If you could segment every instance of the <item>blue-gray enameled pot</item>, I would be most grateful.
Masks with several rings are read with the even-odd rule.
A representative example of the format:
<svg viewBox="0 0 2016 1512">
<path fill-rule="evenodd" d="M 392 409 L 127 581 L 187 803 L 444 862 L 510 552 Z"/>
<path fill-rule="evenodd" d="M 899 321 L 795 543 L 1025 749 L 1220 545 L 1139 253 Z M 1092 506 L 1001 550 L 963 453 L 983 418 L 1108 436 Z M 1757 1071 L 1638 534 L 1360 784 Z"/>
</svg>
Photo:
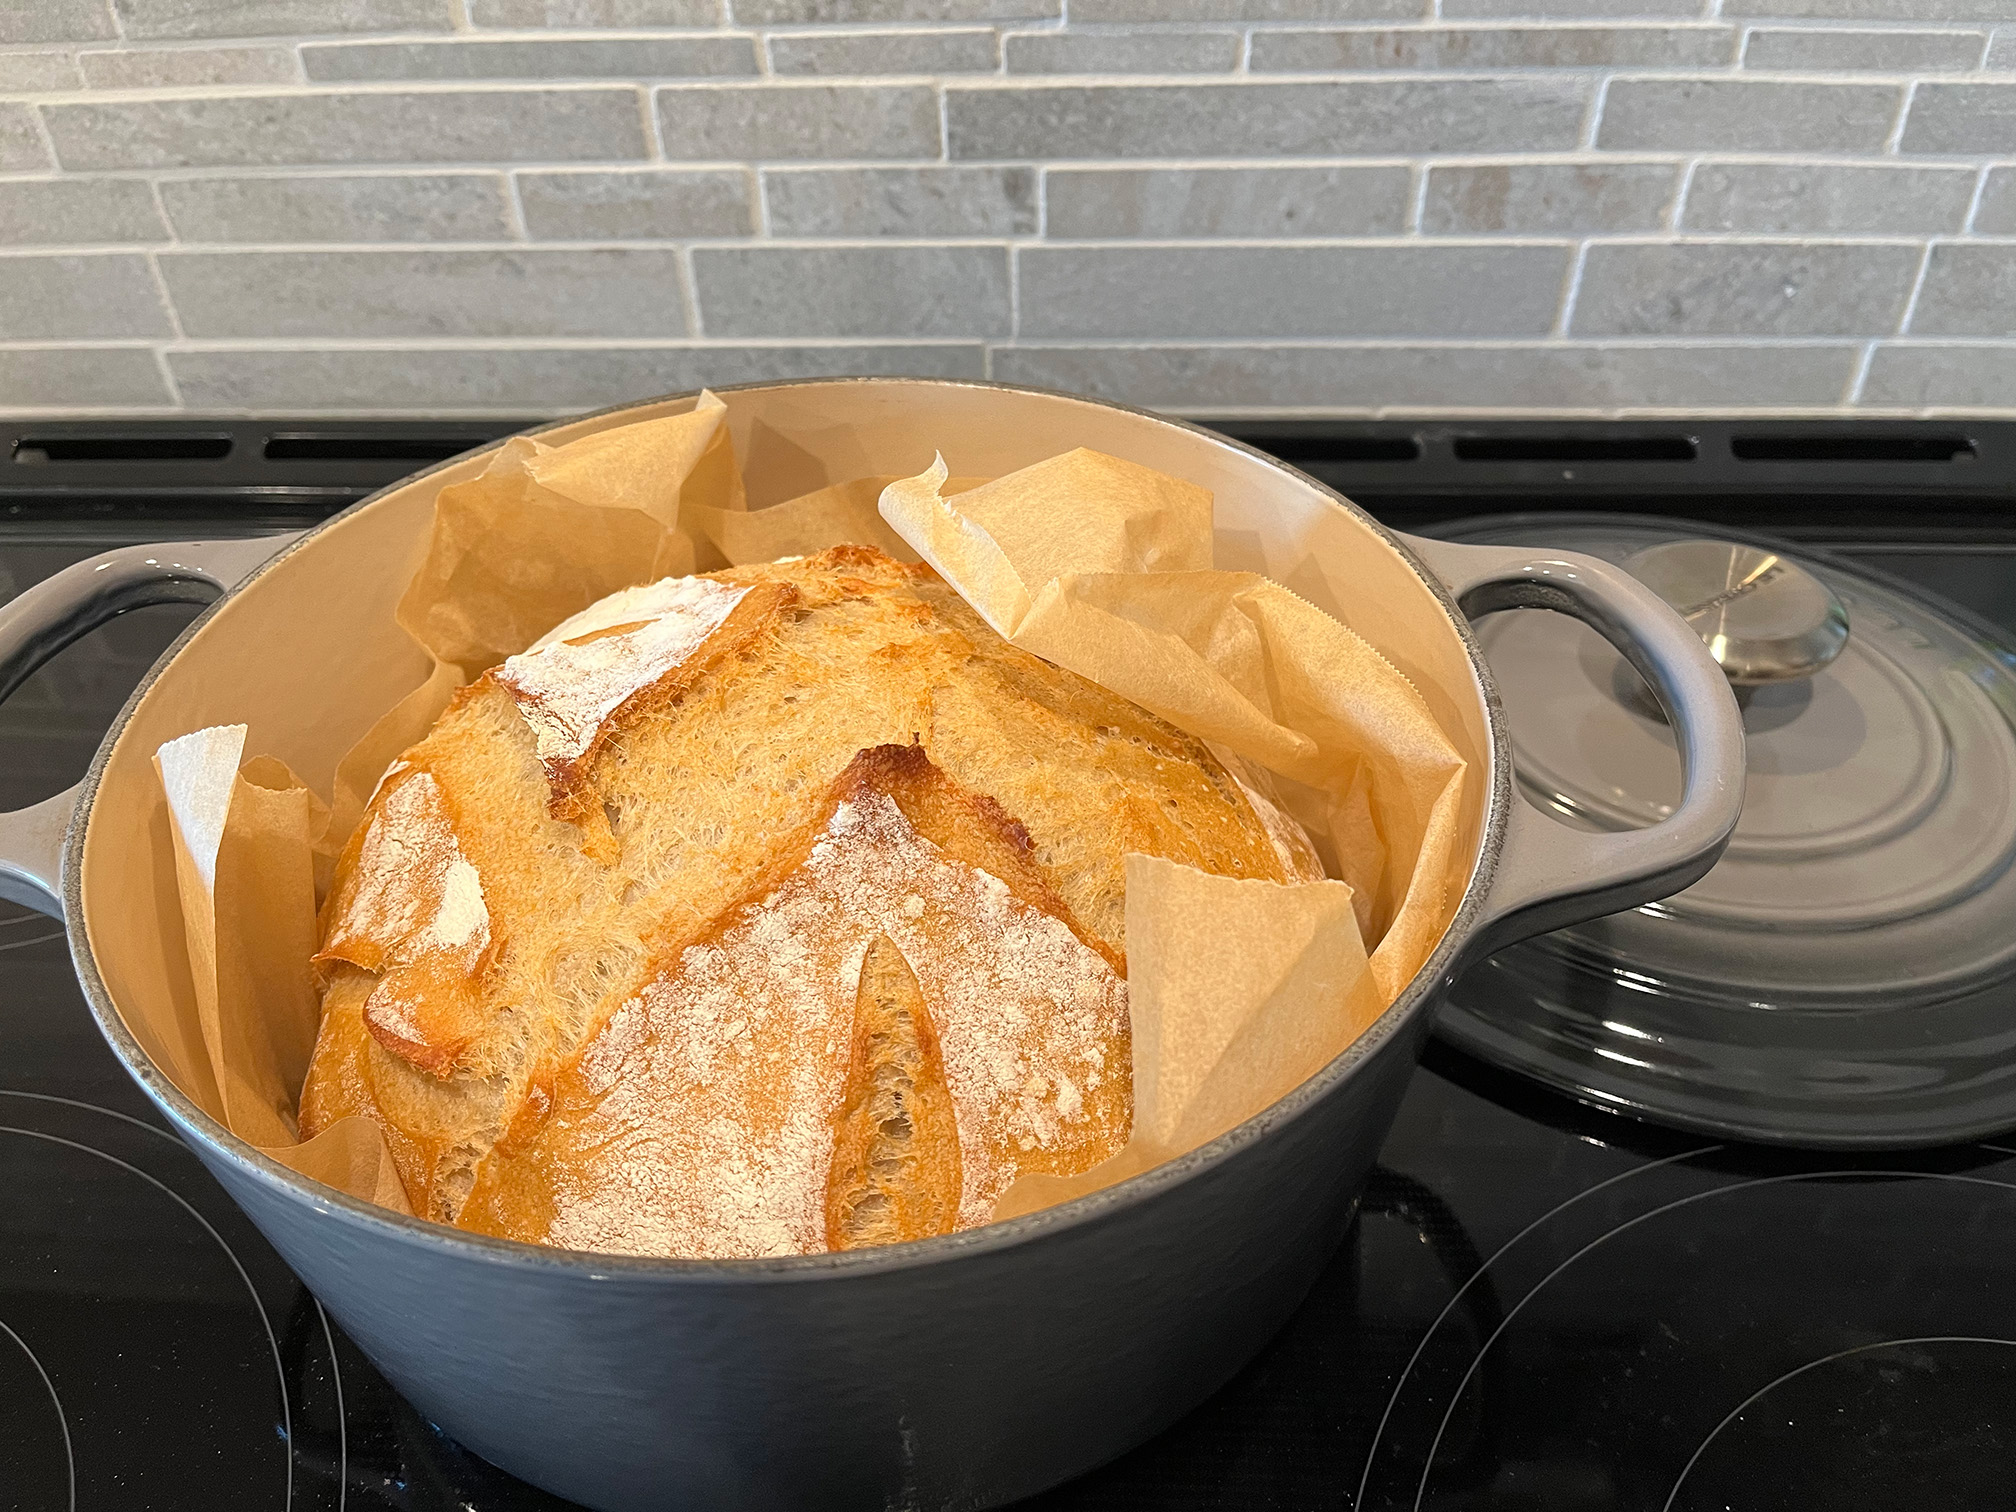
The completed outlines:
<svg viewBox="0 0 2016 1512">
<path fill-rule="evenodd" d="M 160 742 L 213 723 L 249 723 L 248 752 L 277 755 L 324 792 L 338 758 L 429 665 L 391 618 L 429 530 L 435 490 L 481 471 L 487 450 L 417 475 L 297 537 L 128 548 L 79 564 L 0 607 L 0 695 L 55 650 L 120 609 L 171 598 L 218 597 L 135 691 L 77 789 L 0 820 L 0 891 L 64 916 L 79 979 L 110 1046 L 166 1117 L 361 1348 L 422 1413 L 475 1452 L 536 1485 L 608 1512 L 660 1507 L 977 1509 L 1030 1494 L 1114 1457 L 1185 1413 L 1239 1368 L 1290 1314 L 1352 1221 L 1357 1194 L 1412 1073 L 1438 992 L 1463 963 L 1512 939 L 1668 895 L 1700 877 L 1720 854 L 1741 805 L 1742 733 L 1727 685 L 1699 639 L 1660 601 L 1612 566 L 1568 554 L 1457 546 L 1400 538 L 1315 481 L 1219 434 L 1091 399 L 972 382 L 841 378 L 720 390 L 754 507 L 862 475 L 918 473 L 941 451 L 954 474 L 994 476 L 1082 445 L 1159 468 L 1213 489 L 1220 566 L 1262 570 L 1358 629 L 1414 680 L 1472 764 L 1453 921 L 1434 955 L 1363 1039 L 1289 1097 L 1202 1148 L 1093 1197 L 967 1233 L 882 1249 L 764 1261 L 656 1261 L 560 1251 L 489 1239 L 391 1213 L 293 1173 L 224 1129 L 194 1017 L 162 797 L 150 760 Z M 1686 794 L 1670 819 L 1644 831 L 1596 835 L 1565 829 L 1513 796 L 1502 715 L 1466 617 L 1532 606 L 1578 615 L 1616 643 L 1661 693 L 1683 750 Z M 684 394 L 549 427 L 551 442 L 693 405 Z"/>
</svg>

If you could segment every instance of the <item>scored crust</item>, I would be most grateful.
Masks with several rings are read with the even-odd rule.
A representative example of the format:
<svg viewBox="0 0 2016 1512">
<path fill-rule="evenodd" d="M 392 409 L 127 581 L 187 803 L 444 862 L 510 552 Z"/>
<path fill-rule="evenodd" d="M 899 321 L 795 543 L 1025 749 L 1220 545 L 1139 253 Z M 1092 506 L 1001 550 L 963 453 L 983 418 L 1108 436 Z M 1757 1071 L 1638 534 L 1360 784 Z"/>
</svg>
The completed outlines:
<svg viewBox="0 0 2016 1512">
<path fill-rule="evenodd" d="M 972 1226 L 1017 1172 L 1082 1170 L 1126 1142 L 1131 1112 L 1125 1007 L 1124 854 L 1139 850 L 1228 876 L 1307 881 L 1314 866 L 1202 744 L 1109 692 L 1009 646 L 931 572 L 860 546 L 625 591 L 648 600 L 597 606 L 467 687 L 386 778 L 340 862 L 324 919 L 324 1024 L 301 1105 L 304 1138 L 350 1112 L 381 1124 L 418 1213 L 550 1243 L 642 1253 L 749 1254 L 840 1248 Z M 479 959 L 443 956 L 445 887 L 410 881 L 398 857 L 446 877 L 442 836 L 478 880 L 488 939 Z M 708 971 L 740 985 L 714 1005 L 745 1026 L 705 1085 L 668 1068 L 714 1053 L 696 1019 Z M 595 658 L 597 686 L 542 701 L 566 674 L 552 650 L 626 638 L 662 654 Z M 425 845 L 384 845 L 423 777 L 439 794 Z M 575 714 L 566 751 L 545 738 L 530 698 Z M 697 635 L 657 622 L 697 606 L 714 616 Z M 745 1198 L 767 1216 L 727 1221 Z"/>
<path fill-rule="evenodd" d="M 729 1256 L 805 1253 L 848 1242 L 848 1213 L 874 1192 L 950 1220 L 894 1235 L 906 1238 L 983 1223 L 1009 1182 L 1025 1170 L 1072 1175 L 1118 1151 L 1130 1131 L 1131 1097 L 1124 985 L 1106 954 L 1080 936 L 1062 903 L 1029 860 L 1027 835 L 989 799 L 960 790 L 915 746 L 864 750 L 831 788 L 821 817 L 779 846 L 770 873 L 708 929 L 656 951 L 642 987 L 543 1092 L 541 1114 L 512 1131 L 483 1165 L 459 1221 L 477 1231 L 586 1249 Z M 908 1148 L 879 1172 L 864 1162 L 874 1132 L 847 1115 L 848 1089 L 872 1085 L 891 1056 L 875 1046 L 907 999 L 926 1011 L 909 1022 L 918 1044 L 911 1096 L 894 1100 L 920 1111 Z M 894 953 L 915 991 L 889 979 Z"/>
</svg>

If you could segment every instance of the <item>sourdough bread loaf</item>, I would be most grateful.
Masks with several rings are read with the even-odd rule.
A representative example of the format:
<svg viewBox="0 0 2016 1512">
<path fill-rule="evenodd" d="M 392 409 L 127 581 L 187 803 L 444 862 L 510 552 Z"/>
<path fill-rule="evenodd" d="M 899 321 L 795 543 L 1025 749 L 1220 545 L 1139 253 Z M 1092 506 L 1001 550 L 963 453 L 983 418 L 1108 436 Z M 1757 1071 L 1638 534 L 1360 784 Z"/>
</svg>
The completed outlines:
<svg viewBox="0 0 2016 1512">
<path fill-rule="evenodd" d="M 650 1255 L 745 1256 L 803 1253 L 912 1239 L 979 1225 L 1018 1174 L 1077 1174 L 1118 1151 L 1132 1126 L 1122 858 L 1139 851 L 1228 876 L 1302 882 L 1321 873 L 1302 833 L 1198 742 L 1114 694 L 1008 645 L 930 571 L 858 546 L 652 584 L 606 598 L 461 689 L 430 733 L 388 770 L 339 863 L 322 919 L 323 1023 L 300 1108 L 303 1138 L 352 1113 L 383 1128 L 416 1213 L 473 1230 L 568 1247 Z"/>
</svg>

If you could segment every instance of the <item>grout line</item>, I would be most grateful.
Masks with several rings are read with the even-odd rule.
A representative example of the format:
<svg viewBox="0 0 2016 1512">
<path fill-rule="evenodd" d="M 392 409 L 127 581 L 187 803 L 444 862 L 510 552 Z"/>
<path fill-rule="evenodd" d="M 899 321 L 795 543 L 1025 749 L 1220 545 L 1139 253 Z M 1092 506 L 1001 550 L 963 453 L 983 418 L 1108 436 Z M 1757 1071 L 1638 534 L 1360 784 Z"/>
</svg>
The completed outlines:
<svg viewBox="0 0 2016 1512">
<path fill-rule="evenodd" d="M 1558 317 L 1551 334 L 1564 341 L 1568 338 L 1586 265 L 1589 243 L 1585 240 L 1577 248 L 1570 262 L 1564 281 Z"/>
<path fill-rule="evenodd" d="M 944 163 L 950 163 L 949 91 L 940 86 L 935 92 L 936 98 L 939 134 L 939 149 L 937 161 Z"/>
<path fill-rule="evenodd" d="M 639 90 L 642 97 L 642 120 L 644 136 L 649 161 L 660 162 L 667 161 L 655 91 L 647 86 Z"/>
<path fill-rule="evenodd" d="M 1885 139 L 1882 150 L 1885 156 L 1899 156 L 1901 142 L 1915 99 L 1917 84 L 1915 80 L 1905 86 L 1892 127 Z"/>
<path fill-rule="evenodd" d="M 1985 165 L 1978 171 L 1975 185 L 1963 221 L 1963 233 L 1970 236 L 1974 235 L 1976 223 L 1987 185 L 1992 170 L 1991 166 Z"/>
<path fill-rule="evenodd" d="M 26 107 L 46 156 L 49 166 L 44 176 L 54 175 L 61 176 L 64 170 L 57 153 L 52 133 L 41 109 L 31 103 Z"/>
<path fill-rule="evenodd" d="M 1874 339 L 1865 343 L 1851 372 L 1843 393 L 1842 404 L 1855 405 L 1859 403 L 1878 344 Z"/>
<path fill-rule="evenodd" d="M 1583 151 L 1595 151 L 1603 113 L 1606 105 L 1611 76 L 1607 75 L 1599 79 L 1592 93 L 1587 120 L 1579 145 Z"/>
<path fill-rule="evenodd" d="M 693 249 L 689 244 L 680 249 L 679 264 L 682 301 L 691 339 L 702 339 L 706 334 L 698 295 L 697 278 L 693 262 Z"/>
<path fill-rule="evenodd" d="M 1908 334 L 1926 279 L 1934 249 L 1938 243 L 1936 238 L 1927 241 L 1906 300 L 1903 305 L 1893 334 L 1900 337 Z"/>
<path fill-rule="evenodd" d="M 1006 269 L 1008 277 L 1009 321 L 1010 329 L 1007 337 L 1010 343 L 1019 342 L 1021 314 L 1021 282 L 1019 260 L 1020 246 L 1012 241 L 1006 248 Z"/>
<path fill-rule="evenodd" d="M 529 232 L 529 225 L 524 212 L 517 172 L 508 172 L 503 175 L 504 183 L 504 195 L 507 223 L 518 238 L 529 243 L 532 239 Z"/>
<path fill-rule="evenodd" d="M 1405 229 L 1417 236 L 1421 235 L 1425 217 L 1426 202 L 1429 190 L 1430 165 L 1426 162 L 1409 167 L 1415 178 L 1410 186 L 1411 198 Z"/>
<path fill-rule="evenodd" d="M 1510 251 L 1525 248 L 1563 248 L 1581 243 L 1642 248 L 1700 247 L 1801 248 L 1923 248 L 1927 232 L 1865 235 L 1634 230 L 1594 232 L 1465 232 L 1424 237 L 1404 230 L 1351 235 L 1292 238 L 1252 236 L 1088 236 L 1067 238 L 1074 251 L 1126 252 L 1424 250 Z M 350 256 L 379 253 L 385 259 L 527 250 L 514 236 L 460 241 L 273 243 L 175 239 L 117 243 L 0 245 L 0 266 L 13 259 L 131 255 L 150 246 L 179 256 L 197 254 L 220 259 L 236 256 Z M 809 234 L 790 237 L 796 250 L 945 250 L 1000 243 L 1000 234 L 982 231 L 958 236 Z M 542 239 L 539 245 L 568 253 L 663 252 L 685 245 L 744 251 L 771 245 L 762 235 L 623 238 Z M 1970 243 L 1986 247 L 2016 248 L 2016 234 L 1971 236 Z"/>
<path fill-rule="evenodd" d="M 165 199 L 159 180 L 147 180 L 152 200 L 163 225 L 168 242 L 172 244 L 180 241 L 181 237 L 166 209 Z"/>
<path fill-rule="evenodd" d="M 767 350 L 848 350 L 862 347 L 923 348 L 961 347 L 996 337 L 975 333 L 928 337 L 898 333 L 772 337 L 716 333 L 703 338 L 674 336 L 614 337 L 525 334 L 494 336 L 443 336 L 413 333 L 364 338 L 329 333 L 289 338 L 227 337 L 38 339 L 0 342 L 0 350 L 69 350 L 144 349 L 159 344 L 178 352 L 244 352 L 289 356 L 305 350 L 375 352 L 706 350 L 728 347 Z M 1429 350 L 1461 355 L 1485 351 L 1581 351 L 1599 349 L 1662 353 L 1692 351 L 1858 350 L 1870 338 L 1920 350 L 1988 348 L 2016 352 L 2016 339 L 1970 336 L 1911 336 L 1902 339 L 1836 336 L 1757 339 L 1734 330 L 1716 335 L 1664 336 L 1580 335 L 1563 340 L 1545 332 L 1480 338 L 1453 336 L 1329 336 L 1315 339 L 1203 338 L 1180 335 L 1023 338 L 1018 350 L 1242 351 L 1257 348 L 1285 352 Z"/>
<path fill-rule="evenodd" d="M 1690 194 L 1696 171 L 1702 160 L 1694 157 L 1683 164 L 1675 188 L 1671 207 L 1665 219 L 1666 229 L 1676 235 L 1681 234 L 1681 224 L 1685 214 L 1685 202 Z"/>
<path fill-rule="evenodd" d="M 767 192 L 768 185 L 767 172 L 752 166 L 745 169 L 746 179 L 751 197 L 755 235 L 758 239 L 768 241 L 774 237 Z"/>
<path fill-rule="evenodd" d="M 185 403 L 179 385 L 168 358 L 167 348 L 156 346 L 153 350 L 154 360 L 173 405 L 178 408 L 184 407 Z"/>
<path fill-rule="evenodd" d="M 163 310 L 171 327 L 172 339 L 178 342 L 186 339 L 186 333 L 181 322 L 179 314 L 166 284 L 154 252 L 149 251 L 143 254 Z"/>
</svg>

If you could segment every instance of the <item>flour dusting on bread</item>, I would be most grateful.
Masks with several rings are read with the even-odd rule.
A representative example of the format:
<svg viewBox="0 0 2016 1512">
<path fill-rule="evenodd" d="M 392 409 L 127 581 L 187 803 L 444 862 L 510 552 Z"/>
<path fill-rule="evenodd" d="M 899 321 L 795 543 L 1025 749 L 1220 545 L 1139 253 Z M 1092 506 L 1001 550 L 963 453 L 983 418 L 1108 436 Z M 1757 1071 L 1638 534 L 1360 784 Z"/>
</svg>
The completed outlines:
<svg viewBox="0 0 2016 1512">
<path fill-rule="evenodd" d="M 513 694 L 534 737 L 536 754 L 546 763 L 573 761 L 585 753 L 608 718 L 623 702 L 677 668 L 704 645 L 748 591 L 702 578 L 686 577 L 623 590 L 562 623 L 527 651 L 508 659 L 490 675 Z"/>
<path fill-rule="evenodd" d="M 490 919 L 478 871 L 462 853 L 440 786 L 430 772 L 408 767 L 380 790 L 330 905 L 330 919 L 318 961 L 343 961 L 381 974 L 363 1009 L 366 1022 L 382 1043 L 424 1069 L 440 1073 L 454 1060 L 467 1040 L 468 1001 L 491 947 Z"/>
</svg>

